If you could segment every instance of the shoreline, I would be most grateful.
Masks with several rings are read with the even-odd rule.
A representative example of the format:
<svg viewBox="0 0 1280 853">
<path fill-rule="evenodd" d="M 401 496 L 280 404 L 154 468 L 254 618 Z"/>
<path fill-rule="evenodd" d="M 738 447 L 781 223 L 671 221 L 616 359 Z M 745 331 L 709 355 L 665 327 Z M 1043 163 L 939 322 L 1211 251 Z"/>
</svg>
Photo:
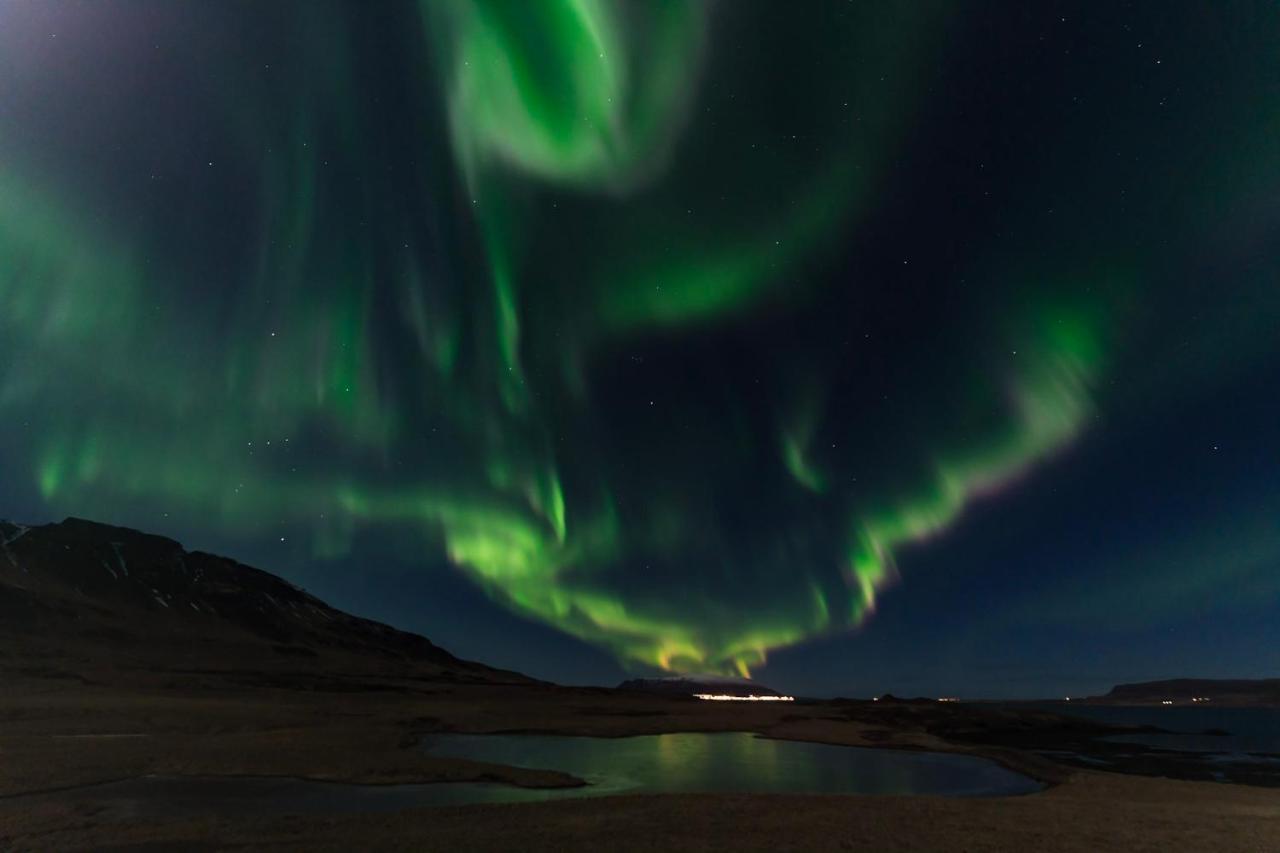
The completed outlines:
<svg viewBox="0 0 1280 853">
<path fill-rule="evenodd" d="M 946 841 L 933 830 L 907 818 L 918 810 L 937 815 L 940 827 L 979 820 L 995 827 L 991 849 L 1090 849 L 1029 842 L 1024 833 L 1039 823 L 1067 818 L 1083 807 L 1109 816 L 1104 823 L 1141 821 L 1153 808 L 1162 815 L 1152 830 L 1168 849 L 1208 815 L 1234 815 L 1242 839 L 1262 827 L 1280 838 L 1280 795 L 1264 788 L 1127 775 L 1066 766 L 1022 748 L 942 737 L 1012 722 L 1049 734 L 1052 715 L 944 707 L 819 703 L 782 708 L 766 702 L 748 707 L 545 685 L 458 684 L 385 677 L 374 688 L 394 682 L 401 690 L 370 689 L 320 693 L 293 685 L 270 688 L 173 683 L 109 687 L 46 682 L 6 689 L 0 696 L 0 847 L 56 849 L 152 843 L 201 849 L 260 844 L 332 849 L 371 846 L 412 849 L 519 849 L 542 850 L 644 849 L 645 820 L 662 826 L 705 825 L 706 831 L 659 832 L 669 850 L 714 848 L 715 828 L 729 815 L 754 829 L 743 850 L 785 849 L 793 834 L 806 842 L 796 849 L 856 849 L 829 843 L 865 820 L 914 835 L 895 839 L 901 849 L 935 849 Z M 929 795 L 633 793 L 557 798 L 543 802 L 414 807 L 386 814 L 279 815 L 271 818 L 201 817 L 134 821 L 117 812 L 75 808 L 71 791 L 146 776 L 267 778 L 367 786 L 482 783 L 534 788 L 577 787 L 585 781 L 570 774 L 432 757 L 421 748 L 421 740 L 432 733 L 549 735 L 616 738 L 681 732 L 708 733 L 732 731 L 774 740 L 965 755 L 989 760 L 1046 786 L 1028 794 L 970 798 Z M 636 833 L 635 844 L 618 837 L 615 824 Z M 1211 814 L 1185 803 L 1218 803 Z M 1205 843 L 1204 850 L 1251 849 Z M 803 814 L 826 834 L 804 826 Z M 894 838 L 872 834 L 880 845 Z"/>
</svg>

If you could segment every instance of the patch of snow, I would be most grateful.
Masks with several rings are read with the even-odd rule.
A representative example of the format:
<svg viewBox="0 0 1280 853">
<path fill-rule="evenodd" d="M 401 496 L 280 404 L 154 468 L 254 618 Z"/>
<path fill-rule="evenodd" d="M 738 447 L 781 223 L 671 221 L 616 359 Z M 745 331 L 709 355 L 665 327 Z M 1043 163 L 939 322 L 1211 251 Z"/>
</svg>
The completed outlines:
<svg viewBox="0 0 1280 853">
<path fill-rule="evenodd" d="M 162 606 L 168 610 L 169 606 L 163 598 L 153 589 L 153 598 Z"/>
<path fill-rule="evenodd" d="M 9 524 L 16 532 L 5 537 L 0 543 L 0 548 L 2 548 L 11 565 L 15 568 L 19 568 L 19 565 L 10 550 L 9 545 L 19 540 L 31 529 L 25 525 Z M 24 573 L 28 573 L 24 567 L 23 569 Z"/>
<path fill-rule="evenodd" d="M 113 570 L 104 559 L 101 563 L 103 567 L 115 580 L 119 580 L 119 575 Z"/>
<path fill-rule="evenodd" d="M 120 568 L 125 577 L 129 577 L 129 572 L 126 563 L 121 554 L 121 547 L 122 543 L 112 542 L 111 546 L 116 557 Z"/>
<path fill-rule="evenodd" d="M 21 539 L 31 528 L 24 525 L 8 523 L 16 532 L 11 535 L 6 537 L 3 541 L 3 545 L 7 546 Z"/>
</svg>

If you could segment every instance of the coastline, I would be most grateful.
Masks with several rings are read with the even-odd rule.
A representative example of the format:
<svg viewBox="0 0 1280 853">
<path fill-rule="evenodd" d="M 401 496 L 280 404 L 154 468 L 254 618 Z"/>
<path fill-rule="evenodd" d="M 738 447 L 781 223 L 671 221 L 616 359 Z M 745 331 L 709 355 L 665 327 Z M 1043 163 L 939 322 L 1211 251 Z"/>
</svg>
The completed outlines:
<svg viewBox="0 0 1280 853">
<path fill-rule="evenodd" d="M 899 849 L 935 849 L 952 823 L 990 825 L 990 845 L 968 849 L 1027 849 L 1028 833 L 1041 823 L 1079 820 L 1082 808 L 1100 816 L 1087 821 L 1099 829 L 1149 821 L 1150 848 L 1181 846 L 1186 833 L 1221 824 L 1213 850 L 1259 849 L 1255 839 L 1280 837 L 1280 794 L 1264 788 L 1130 776 L 1069 767 L 1022 749 L 944 739 L 909 723 L 921 714 L 945 720 L 955 709 L 875 709 L 879 722 L 849 719 L 861 706 L 705 703 L 587 688 L 435 683 L 417 679 L 352 680 L 346 692 L 178 684 L 107 687 L 30 683 L 1 695 L 0 846 L 49 849 L 158 843 L 191 848 L 254 845 L 340 849 L 361 845 L 423 849 L 524 849 L 600 849 L 610 828 L 634 825 L 635 839 L 612 837 L 611 849 L 648 849 L 642 839 L 666 826 L 682 828 L 663 836 L 664 849 L 707 849 L 714 827 L 727 820 L 742 821 L 751 831 L 738 849 L 786 849 L 792 837 L 805 839 L 800 849 L 856 849 L 886 842 L 893 831 Z M 677 732 L 751 731 L 763 737 L 849 746 L 959 753 L 988 759 L 1045 783 L 1043 791 L 1019 796 L 974 799 L 916 796 L 769 794 L 637 794 L 551 802 L 413 808 L 391 814 L 282 815 L 273 819 L 217 817 L 139 820 L 77 808 L 55 790 L 139 776 L 265 776 L 372 785 L 493 781 L 529 787 L 563 787 L 582 783 L 568 774 L 432 757 L 418 747 L 421 736 L 433 732 L 489 734 L 515 731 L 611 738 Z M 1035 841 L 1038 849 L 1085 850 L 1067 835 Z M 918 825 L 907 818 L 920 810 L 934 817 L 937 827 Z M 880 828 L 857 830 L 863 819 Z"/>
</svg>

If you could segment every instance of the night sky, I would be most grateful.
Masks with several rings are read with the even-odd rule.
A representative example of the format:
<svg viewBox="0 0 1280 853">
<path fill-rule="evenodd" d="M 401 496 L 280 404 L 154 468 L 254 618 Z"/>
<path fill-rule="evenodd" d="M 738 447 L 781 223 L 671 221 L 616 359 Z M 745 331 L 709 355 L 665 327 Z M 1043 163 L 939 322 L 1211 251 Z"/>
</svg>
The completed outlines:
<svg viewBox="0 0 1280 853">
<path fill-rule="evenodd" d="M 0 1 L 0 516 L 34 524 L 76 515 L 159 533 L 275 571 L 342 608 L 421 632 L 458 654 L 567 683 L 602 683 L 653 671 L 743 673 L 794 693 L 1049 696 L 1102 691 L 1115 681 L 1181 676 L 1280 676 L 1280 4 L 1268 2 L 934 3 L 600 0 L 424 0 L 420 2 Z"/>
</svg>

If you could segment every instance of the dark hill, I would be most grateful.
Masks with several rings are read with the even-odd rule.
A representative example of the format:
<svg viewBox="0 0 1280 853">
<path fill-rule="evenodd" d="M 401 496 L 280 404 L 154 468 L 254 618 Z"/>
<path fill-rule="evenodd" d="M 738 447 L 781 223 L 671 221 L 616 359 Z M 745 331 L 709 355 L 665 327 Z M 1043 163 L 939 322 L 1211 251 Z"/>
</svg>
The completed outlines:
<svg viewBox="0 0 1280 853">
<path fill-rule="evenodd" d="M 1159 704 L 1165 701 L 1170 701 L 1176 704 L 1194 704 L 1193 699 L 1221 706 L 1232 705 L 1257 705 L 1280 706 L 1280 679 L 1235 680 L 1217 679 L 1174 679 L 1168 680 L 1115 685 L 1105 696 L 1097 697 L 1096 701 L 1120 704 Z"/>
<path fill-rule="evenodd" d="M 457 658 L 423 637 L 338 610 L 279 577 L 223 557 L 187 550 L 171 539 L 69 517 L 61 523 L 30 527 L 0 522 L 0 668 L 36 675 L 64 669 L 71 674 L 110 668 L 116 672 L 327 673 L 378 674 L 474 681 L 529 681 L 525 677 Z"/>
</svg>

